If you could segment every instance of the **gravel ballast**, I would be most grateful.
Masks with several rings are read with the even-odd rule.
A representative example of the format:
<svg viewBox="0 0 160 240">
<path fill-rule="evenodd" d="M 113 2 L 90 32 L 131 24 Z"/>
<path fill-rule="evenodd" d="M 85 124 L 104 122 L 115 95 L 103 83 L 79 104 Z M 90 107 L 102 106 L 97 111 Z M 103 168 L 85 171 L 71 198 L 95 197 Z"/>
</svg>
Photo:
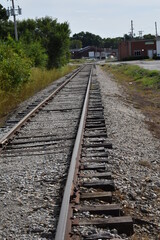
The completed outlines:
<svg viewBox="0 0 160 240">
<path fill-rule="evenodd" d="M 125 212 L 132 216 L 135 221 L 135 236 L 140 237 L 135 239 L 142 239 L 146 237 L 145 239 L 159 239 L 160 227 L 160 147 L 160 143 L 159 139 L 155 138 L 148 129 L 145 123 L 145 116 L 138 110 L 127 100 L 128 98 L 122 87 L 116 83 L 112 76 L 102 71 L 98 65 L 97 68 L 97 77 L 100 84 L 105 116 L 106 125 L 108 132 L 108 138 L 109 142 L 112 142 L 114 149 L 110 151 L 110 155 L 109 157 L 111 164 L 111 171 L 115 179 L 115 184 L 117 189 L 116 194 L 117 201 L 122 202 Z"/>
<path fill-rule="evenodd" d="M 6 148 L 3 149 L 0 154 L 0 239 L 25 239 L 29 240 L 50 239 L 54 239 L 63 193 L 73 147 L 83 103 L 88 81 L 88 74 L 90 67 L 86 67 L 70 82 L 46 105 L 41 110 L 37 115 L 33 116 L 27 124 L 23 127 Z M 26 105 L 31 102 L 29 100 Z M 43 99 L 44 94 L 41 95 Z"/>
<path fill-rule="evenodd" d="M 113 143 L 113 149 L 109 150 L 109 170 L 114 178 L 116 187 L 115 200 L 122 205 L 126 215 L 131 215 L 135 221 L 134 228 L 135 234 L 130 238 L 125 237 L 123 239 L 129 239 L 160 240 L 160 234 L 160 141 L 152 135 L 145 123 L 145 116 L 128 101 L 128 97 L 123 89 L 111 76 L 104 72 L 97 65 L 96 70 L 97 78 L 100 84 L 101 91 L 104 108 L 105 120 L 108 133 L 108 142 Z M 60 195 L 63 192 L 62 187 L 66 178 L 66 172 L 68 168 L 68 163 L 71 152 L 71 145 L 74 143 L 68 138 L 74 133 L 78 116 L 77 111 L 75 106 L 74 112 L 68 110 L 55 115 L 56 105 L 53 113 L 46 119 L 46 123 L 54 120 L 56 122 L 50 131 L 46 127 L 45 137 L 49 142 L 51 133 L 57 137 L 63 133 L 68 140 L 56 142 L 53 150 L 48 146 L 48 154 L 46 158 L 42 152 L 29 152 L 24 160 L 20 149 L 20 153 L 10 155 L 9 150 L 6 156 L 0 158 L 1 167 L 0 174 L 0 198 L 1 202 L 0 207 L 1 216 L 0 233 L 0 239 L 53 239 L 56 229 L 56 222 L 59 209 Z M 34 129 L 39 128 L 38 130 L 44 127 L 39 116 L 36 121 L 31 122 L 31 131 L 33 134 Z M 17 112 L 25 110 L 27 104 L 26 100 L 10 119 L 16 119 Z M 52 86 L 43 91 L 42 99 L 48 92 L 52 88 L 56 87 L 57 84 L 65 79 L 61 79 Z M 29 103 L 33 103 L 39 97 L 39 93 L 28 101 Z M 104 233 L 110 237 L 116 237 L 121 240 L 116 234 L 109 232 Z M 29 134 L 26 126 L 23 130 L 23 135 Z M 2 137 L 7 129 L 1 129 L 0 136 Z M 32 142 L 27 145 L 29 149 Z M 39 125 L 37 128 L 37 121 L 39 121 Z M 68 108 L 71 106 L 68 101 Z M 46 107 L 47 112 L 50 106 Z M 63 124 L 63 117 L 66 121 Z M 73 123 L 70 124 L 71 118 Z"/>
</svg>

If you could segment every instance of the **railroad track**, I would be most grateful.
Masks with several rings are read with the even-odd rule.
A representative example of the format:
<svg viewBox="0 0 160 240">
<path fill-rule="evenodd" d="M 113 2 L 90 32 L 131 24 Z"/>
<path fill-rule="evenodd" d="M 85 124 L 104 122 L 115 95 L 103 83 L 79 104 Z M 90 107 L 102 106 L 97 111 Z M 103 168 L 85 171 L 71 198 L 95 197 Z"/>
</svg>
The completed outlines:
<svg viewBox="0 0 160 240">
<path fill-rule="evenodd" d="M 69 82 L 71 81 L 71 79 L 75 77 L 81 70 L 81 68 L 79 68 L 65 80 L 62 79 L 57 85 L 53 85 L 53 87 L 42 95 L 37 99 L 27 106 L 23 111 L 19 112 L 18 113 L 15 119 L 9 120 L 6 122 L 5 127 L 2 128 L 6 129 L 7 133 L 0 139 L 0 145 L 2 148 L 5 144 L 6 143 L 11 140 L 12 136 L 14 136 L 14 132 L 15 134 L 21 127 L 22 126 L 44 106 L 48 103 L 48 101 L 52 100 L 57 93 Z M 5 129 L 4 132 L 5 134 Z"/>
<path fill-rule="evenodd" d="M 115 188 L 112 173 L 108 170 L 111 163 L 109 162 L 107 149 L 112 148 L 112 144 L 107 142 L 107 134 L 103 112 L 99 86 L 94 73 L 94 67 L 91 65 L 87 65 L 82 68 L 77 70 L 73 75 L 48 97 L 40 103 L 33 109 L 12 128 L 0 141 L 1 150 L 0 155 L 1 174 L 0 181 L 0 197 L 1 201 L 0 206 L 0 210 L 4 210 L 0 217 L 4 226 L 0 232 L 0 238 L 23 239 L 54 239 L 58 240 L 69 239 L 111 239 L 119 234 L 133 235 L 133 222 L 130 216 L 123 216 L 123 211 L 120 205 L 117 205 L 112 198 Z"/>
<path fill-rule="evenodd" d="M 111 172 L 108 170 L 111 163 L 108 159 L 107 149 L 112 149 L 112 144 L 107 142 L 107 134 L 99 86 L 96 80 L 93 79 L 91 74 L 87 92 L 77 136 L 74 148 L 69 172 L 63 199 L 59 221 L 55 240 L 66 239 L 71 239 L 76 240 L 85 239 L 89 240 L 94 239 L 114 239 L 113 235 L 123 234 L 123 236 L 131 236 L 133 233 L 133 222 L 131 216 L 124 216 L 122 208 L 119 204 L 111 203 L 113 202 L 112 198 L 115 187 Z"/>
</svg>

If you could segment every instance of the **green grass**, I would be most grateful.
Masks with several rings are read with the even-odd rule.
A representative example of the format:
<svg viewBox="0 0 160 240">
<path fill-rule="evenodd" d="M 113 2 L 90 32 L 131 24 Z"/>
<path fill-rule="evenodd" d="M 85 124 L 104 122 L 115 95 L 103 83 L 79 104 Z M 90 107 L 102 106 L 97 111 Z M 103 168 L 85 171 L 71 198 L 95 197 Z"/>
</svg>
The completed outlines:
<svg viewBox="0 0 160 240">
<path fill-rule="evenodd" d="M 11 112 L 23 101 L 34 95 L 34 94 L 48 86 L 50 84 L 57 79 L 67 74 L 76 68 L 73 66 L 69 66 L 69 65 L 59 69 L 45 70 L 37 68 L 33 68 L 31 72 L 30 80 L 28 83 L 24 84 L 22 88 L 20 89 L 13 89 L 12 91 L 8 92 L 7 92 L 0 90 L 0 124 L 1 126 L 4 122 L 4 121 L 10 112 Z"/>
<path fill-rule="evenodd" d="M 155 70 L 147 70 L 139 67 L 139 66 L 123 64 L 118 64 L 120 65 L 106 65 L 105 69 L 106 68 L 112 72 L 114 74 L 129 77 L 128 79 L 129 81 L 133 81 L 134 83 L 139 85 L 143 88 L 154 89 L 160 89 L 160 72 Z"/>
</svg>

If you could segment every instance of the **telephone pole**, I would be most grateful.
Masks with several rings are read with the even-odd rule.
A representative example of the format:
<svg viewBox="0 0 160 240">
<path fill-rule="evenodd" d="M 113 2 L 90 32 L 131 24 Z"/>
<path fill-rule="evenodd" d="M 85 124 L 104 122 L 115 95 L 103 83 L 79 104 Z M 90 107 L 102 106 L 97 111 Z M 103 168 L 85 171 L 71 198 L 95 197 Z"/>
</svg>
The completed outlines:
<svg viewBox="0 0 160 240">
<path fill-rule="evenodd" d="M 18 41 L 18 35 L 17 26 L 16 15 L 21 15 L 22 13 L 22 9 L 18 6 L 17 10 L 15 7 L 14 0 L 11 0 L 12 4 L 12 8 L 11 6 L 10 9 L 8 7 L 7 12 L 7 16 L 13 16 L 14 24 L 15 38 L 16 41 Z"/>
<path fill-rule="evenodd" d="M 15 9 L 14 0 L 12 0 L 13 16 L 14 22 L 15 36 L 15 40 L 18 41 L 18 37 L 17 24 L 16 18 Z"/>
<path fill-rule="evenodd" d="M 156 39 L 158 37 L 158 33 L 157 26 L 157 22 L 155 22 L 155 27 L 156 35 Z"/>
<path fill-rule="evenodd" d="M 132 39 L 134 36 L 134 32 L 132 31 L 134 31 L 133 24 L 133 20 L 131 20 L 131 35 Z"/>
</svg>

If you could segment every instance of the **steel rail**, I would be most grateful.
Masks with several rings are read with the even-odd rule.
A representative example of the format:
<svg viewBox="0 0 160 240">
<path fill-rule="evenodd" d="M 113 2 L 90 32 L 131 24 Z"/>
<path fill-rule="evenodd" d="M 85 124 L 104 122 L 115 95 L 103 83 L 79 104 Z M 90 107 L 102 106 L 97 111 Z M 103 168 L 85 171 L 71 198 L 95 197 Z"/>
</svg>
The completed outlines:
<svg viewBox="0 0 160 240">
<path fill-rule="evenodd" d="M 38 111 L 39 111 L 41 107 L 42 107 L 52 98 L 61 90 L 64 86 L 80 72 L 84 67 L 84 66 L 80 67 L 76 70 L 77 71 L 73 73 L 73 75 L 62 84 L 53 92 L 39 104 L 23 118 L 5 135 L 0 140 L 0 148 L 3 148 L 4 144 L 5 146 L 11 138 L 18 130 L 19 129 L 23 126 L 25 122 L 27 122 L 28 119 Z"/>
<path fill-rule="evenodd" d="M 87 109 L 89 100 L 89 94 L 91 83 L 93 68 L 93 64 L 90 73 L 89 80 L 84 103 L 82 112 L 79 126 L 78 131 L 75 142 L 72 155 L 67 181 L 65 187 L 62 203 L 59 218 L 56 233 L 55 240 L 63 240 L 67 239 L 66 233 L 67 229 L 66 230 L 68 223 L 69 209 L 70 197 L 72 189 L 74 182 L 74 176 L 77 162 L 79 159 L 79 155 L 81 151 L 83 134 L 85 126 L 85 122 L 87 113 Z"/>
</svg>

